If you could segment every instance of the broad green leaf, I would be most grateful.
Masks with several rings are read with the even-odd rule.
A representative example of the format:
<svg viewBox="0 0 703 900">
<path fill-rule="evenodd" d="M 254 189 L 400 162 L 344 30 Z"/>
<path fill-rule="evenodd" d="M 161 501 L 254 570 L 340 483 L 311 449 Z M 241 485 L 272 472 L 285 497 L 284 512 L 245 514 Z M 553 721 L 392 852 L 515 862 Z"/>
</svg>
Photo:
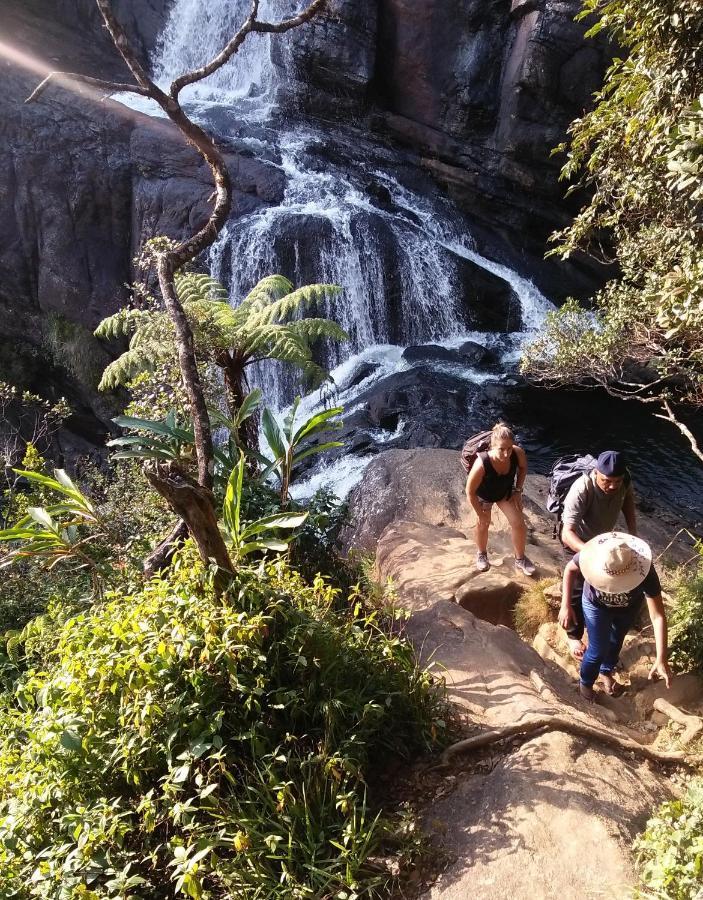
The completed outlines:
<svg viewBox="0 0 703 900">
<path fill-rule="evenodd" d="M 136 417 L 124 416 L 117 416 L 111 420 L 120 427 L 145 431 L 166 437 L 174 437 L 179 431 L 183 434 L 193 436 L 188 432 L 168 425 L 166 422 L 149 420 Z"/>
<path fill-rule="evenodd" d="M 335 407 L 328 410 L 324 410 L 307 420 L 295 434 L 292 443 L 297 444 L 305 438 L 321 430 L 326 429 L 338 428 L 342 426 L 342 422 L 330 422 L 329 420 L 343 412 L 343 407 Z"/>
<path fill-rule="evenodd" d="M 262 396 L 262 392 L 260 388 L 255 388 L 245 397 L 241 405 L 237 411 L 235 421 L 236 425 L 240 425 L 254 413 L 261 402 Z"/>
<path fill-rule="evenodd" d="M 29 507 L 27 511 L 33 520 L 42 525 L 51 532 L 58 533 L 58 528 L 56 524 L 44 507 Z"/>
<path fill-rule="evenodd" d="M 247 525 L 242 534 L 243 539 L 247 537 L 255 535 L 267 530 L 272 530 L 276 528 L 292 529 L 300 526 L 308 516 L 308 512 L 306 511 L 301 513 L 297 512 L 288 512 L 272 514 L 261 518 Z"/>
<path fill-rule="evenodd" d="M 239 556 L 246 556 L 253 552 L 265 550 L 271 550 L 277 552 L 285 552 L 288 548 L 289 540 L 283 539 L 271 539 L 244 543 L 239 550 Z"/>
<path fill-rule="evenodd" d="M 63 731 L 60 737 L 60 744 L 66 749 L 72 752 L 77 752 L 81 750 L 82 746 L 82 742 L 80 736 L 73 731 L 67 729 Z"/>
<path fill-rule="evenodd" d="M 278 424 L 275 420 L 270 410 L 267 407 L 262 414 L 262 427 L 267 443 L 278 461 L 282 459 L 286 456 L 286 447 L 284 441 L 284 437 Z"/>
<path fill-rule="evenodd" d="M 310 447 L 303 451 L 294 455 L 292 461 L 294 466 L 295 465 L 304 459 L 312 455 L 323 452 L 327 450 L 344 446 L 343 442 L 336 441 L 332 441 Z"/>
<path fill-rule="evenodd" d="M 283 430 L 288 446 L 292 446 L 294 442 L 293 435 L 293 430 L 295 419 L 301 400 L 300 394 L 295 398 L 283 422 Z"/>
</svg>

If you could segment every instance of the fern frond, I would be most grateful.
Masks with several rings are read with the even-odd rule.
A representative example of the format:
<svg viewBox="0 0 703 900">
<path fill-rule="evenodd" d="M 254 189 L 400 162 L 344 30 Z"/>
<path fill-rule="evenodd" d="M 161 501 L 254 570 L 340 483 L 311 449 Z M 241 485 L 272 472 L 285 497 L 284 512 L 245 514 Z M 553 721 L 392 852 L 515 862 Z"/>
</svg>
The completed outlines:
<svg viewBox="0 0 703 900">
<path fill-rule="evenodd" d="M 343 342 L 349 340 L 349 335 L 340 325 L 332 320 L 321 318 L 305 318 L 289 323 L 289 327 L 297 333 L 303 336 L 309 343 L 326 338 L 334 341 Z"/>
<path fill-rule="evenodd" d="M 159 347 L 163 344 L 166 348 L 173 346 L 175 333 L 174 326 L 167 314 L 161 313 L 153 313 L 144 319 L 131 338 L 129 345 L 131 349 L 138 348 L 146 349 L 152 346 Z"/>
<path fill-rule="evenodd" d="M 262 322 L 282 322 L 288 319 L 294 314 L 318 305 L 327 298 L 341 293 L 341 287 L 329 284 L 315 284 L 304 286 L 258 310 L 257 319 Z"/>
<path fill-rule="evenodd" d="M 261 309 L 271 305 L 292 292 L 294 284 L 282 275 L 276 274 L 261 279 L 239 305 L 237 309 L 242 311 L 243 315 L 249 315 L 252 311 Z"/>
<path fill-rule="evenodd" d="M 253 330 L 249 335 L 249 341 L 244 349 L 247 356 L 253 357 L 264 355 L 269 358 L 293 363 L 301 366 L 310 359 L 310 348 L 305 338 L 292 332 L 288 326 L 282 325 L 277 326 L 269 324 Z"/>
<path fill-rule="evenodd" d="M 174 276 L 174 282 L 179 300 L 183 305 L 197 301 L 228 301 L 229 297 L 227 290 L 219 281 L 206 274 L 185 273 Z"/>
<path fill-rule="evenodd" d="M 107 366 L 104 371 L 98 387 L 101 392 L 115 389 L 126 384 L 140 373 L 147 371 L 152 371 L 171 356 L 172 350 L 168 345 L 158 346 L 149 345 L 144 347 L 132 347 Z"/>
<path fill-rule="evenodd" d="M 94 335 L 100 339 L 109 340 L 130 335 L 137 329 L 144 318 L 150 316 L 152 313 L 142 310 L 130 309 L 124 309 L 120 310 L 116 313 L 102 320 L 94 331 Z"/>
</svg>

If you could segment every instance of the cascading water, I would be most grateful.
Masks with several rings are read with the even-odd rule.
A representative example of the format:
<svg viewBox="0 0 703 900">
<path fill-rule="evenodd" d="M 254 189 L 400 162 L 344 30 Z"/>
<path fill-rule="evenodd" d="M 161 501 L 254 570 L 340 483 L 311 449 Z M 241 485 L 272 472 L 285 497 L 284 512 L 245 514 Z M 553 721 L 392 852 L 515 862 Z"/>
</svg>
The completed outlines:
<svg viewBox="0 0 703 900">
<path fill-rule="evenodd" d="M 175 0 L 157 46 L 153 74 L 158 83 L 165 86 L 179 74 L 202 66 L 225 46 L 245 20 L 251 9 L 251 0 L 215 0 L 203 5 L 202 0 Z M 275 79 L 275 69 L 271 57 L 271 38 L 265 34 L 251 34 L 237 53 L 236 63 L 222 67 L 206 80 L 186 88 L 181 97 L 184 102 L 197 100 L 228 103 L 233 99 L 252 98 L 260 105 L 265 105 L 272 92 Z M 260 16 L 267 16 L 271 4 L 265 1 L 260 4 Z"/>
<path fill-rule="evenodd" d="M 523 328 L 534 328 L 550 305 L 526 279 L 477 255 L 460 216 L 448 204 L 430 200 L 400 183 L 370 144 L 364 152 L 352 147 L 349 133 L 288 123 L 279 116 L 274 123 L 266 120 L 275 110 L 274 100 L 279 79 L 290 74 L 280 67 L 293 65 L 289 55 L 279 46 L 275 66 L 269 39 L 252 34 L 234 61 L 185 95 L 195 107 L 227 106 L 233 134 L 229 133 L 222 117 L 217 121 L 223 137 L 235 137 L 279 166 L 287 180 L 283 200 L 228 223 L 210 254 L 211 272 L 229 286 L 233 303 L 237 303 L 262 276 L 280 271 L 298 285 L 314 281 L 341 284 L 344 293 L 329 300 L 320 313 L 338 321 L 351 336 L 348 345 L 324 348 L 324 363 L 332 368 L 351 355 L 376 344 L 409 344 L 450 339 L 471 329 L 475 323 L 463 289 L 460 266 L 463 259 L 507 282 L 515 296 Z M 211 0 L 205 10 L 199 0 L 176 0 L 161 38 L 153 72 L 163 84 L 187 68 L 202 64 L 223 46 L 250 11 L 249 0 Z M 294 374 L 280 366 L 265 365 L 253 377 L 279 405 L 290 400 L 295 389 Z M 261 3 L 261 17 L 281 18 L 280 3 Z M 242 122 L 256 125 L 253 135 L 242 137 Z M 378 202 L 379 189 L 387 202 Z"/>
</svg>

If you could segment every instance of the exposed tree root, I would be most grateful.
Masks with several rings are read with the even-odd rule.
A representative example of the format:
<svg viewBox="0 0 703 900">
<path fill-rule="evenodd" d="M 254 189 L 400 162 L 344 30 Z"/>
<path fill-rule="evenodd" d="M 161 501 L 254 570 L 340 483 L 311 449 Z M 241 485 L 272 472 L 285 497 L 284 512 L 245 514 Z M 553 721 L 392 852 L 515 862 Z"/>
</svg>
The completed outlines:
<svg viewBox="0 0 703 900">
<path fill-rule="evenodd" d="M 495 744 L 515 736 L 528 736 L 539 732 L 560 731 L 630 752 L 649 760 L 666 763 L 688 764 L 684 753 L 680 751 L 667 752 L 654 750 L 631 739 L 564 717 L 548 715 L 527 720 L 521 723 L 487 731 L 459 741 L 449 746 L 443 753 L 439 764 L 432 768 L 437 769 L 447 767 L 456 755 Z"/>
</svg>

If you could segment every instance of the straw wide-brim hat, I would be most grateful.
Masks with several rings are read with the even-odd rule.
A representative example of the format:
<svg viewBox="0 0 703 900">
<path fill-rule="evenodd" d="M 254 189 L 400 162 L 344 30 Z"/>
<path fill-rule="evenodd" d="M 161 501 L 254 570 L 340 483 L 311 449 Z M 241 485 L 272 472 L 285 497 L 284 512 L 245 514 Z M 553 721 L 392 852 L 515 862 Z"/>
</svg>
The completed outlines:
<svg viewBox="0 0 703 900">
<path fill-rule="evenodd" d="M 600 592 L 613 594 L 631 591 L 643 582 L 651 568 L 652 552 L 648 544 L 639 538 L 627 533 L 613 531 L 598 535 L 587 542 L 580 551 L 579 564 L 584 579 Z"/>
</svg>

